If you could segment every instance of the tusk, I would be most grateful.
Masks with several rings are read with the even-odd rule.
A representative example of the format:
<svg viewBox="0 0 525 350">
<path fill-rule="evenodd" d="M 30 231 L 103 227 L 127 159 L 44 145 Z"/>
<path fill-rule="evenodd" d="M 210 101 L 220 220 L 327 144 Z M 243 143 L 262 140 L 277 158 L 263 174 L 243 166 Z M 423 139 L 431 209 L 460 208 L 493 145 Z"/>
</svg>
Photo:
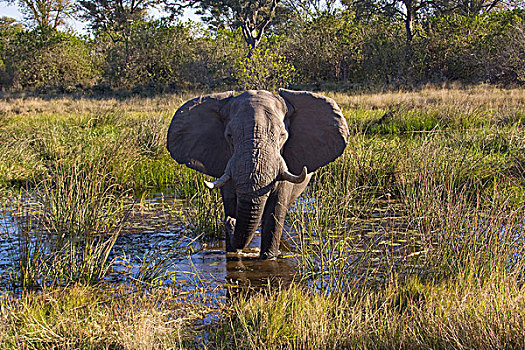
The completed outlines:
<svg viewBox="0 0 525 350">
<path fill-rule="evenodd" d="M 226 173 L 220 177 L 220 178 L 213 182 L 211 182 L 204 180 L 205 185 L 210 189 L 217 189 L 221 187 L 227 182 L 230 180 L 230 175 Z"/>
<path fill-rule="evenodd" d="M 302 168 L 302 173 L 299 175 L 295 175 L 291 174 L 288 170 L 284 171 L 281 175 L 281 180 L 284 180 L 297 184 L 304 182 L 307 176 L 307 170 L 306 166 Z"/>
<path fill-rule="evenodd" d="M 230 173 L 230 165 L 231 159 L 230 159 L 227 164 L 225 170 L 223 174 L 220 178 L 215 181 L 211 182 L 204 180 L 204 184 L 210 189 L 216 189 L 220 188 L 226 184 L 231 178 Z"/>
</svg>

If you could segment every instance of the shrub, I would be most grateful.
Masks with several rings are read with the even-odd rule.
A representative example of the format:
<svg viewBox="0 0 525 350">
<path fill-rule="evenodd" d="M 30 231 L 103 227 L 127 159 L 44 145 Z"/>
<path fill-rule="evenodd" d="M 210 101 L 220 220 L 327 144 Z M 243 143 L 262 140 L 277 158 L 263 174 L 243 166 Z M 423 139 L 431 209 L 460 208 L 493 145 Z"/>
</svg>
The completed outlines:
<svg viewBox="0 0 525 350">
<path fill-rule="evenodd" d="M 500 11 L 477 16 L 469 16 L 455 15 L 430 18 L 425 25 L 426 29 L 427 55 L 425 71 L 428 78 L 435 80 L 458 80 L 469 83 L 484 82 L 520 82 L 521 68 L 525 65 L 524 56 L 523 32 L 521 32 L 525 20 L 524 13 L 517 11 Z"/>
<path fill-rule="evenodd" d="M 286 87 L 293 82 L 295 74 L 295 68 L 284 55 L 280 54 L 280 45 L 277 43 L 270 47 L 264 48 L 258 47 L 252 50 L 248 57 L 241 57 L 237 59 L 235 76 L 238 80 L 238 83 L 242 89 L 256 89 L 275 90 L 280 87 Z"/>
<path fill-rule="evenodd" d="M 55 31 L 44 31 L 36 29 L 32 31 L 14 30 L 3 33 L 2 39 L 3 43 L 1 52 L 2 60 L 4 64 L 4 75 L 0 82 L 1 86 L 14 89 L 53 88 L 70 89 L 78 85 L 88 86 L 94 83 L 99 76 L 96 61 L 96 56 L 92 54 L 91 45 L 88 41 L 67 33 Z"/>
</svg>

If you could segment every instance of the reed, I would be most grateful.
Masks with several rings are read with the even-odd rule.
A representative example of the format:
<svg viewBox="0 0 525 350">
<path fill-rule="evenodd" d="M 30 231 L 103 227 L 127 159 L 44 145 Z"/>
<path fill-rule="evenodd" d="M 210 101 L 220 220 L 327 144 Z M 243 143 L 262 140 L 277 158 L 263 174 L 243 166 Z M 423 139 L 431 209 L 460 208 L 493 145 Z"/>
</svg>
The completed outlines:
<svg viewBox="0 0 525 350">
<path fill-rule="evenodd" d="M 31 292 L 25 291 L 15 297 L 5 294 L 0 297 L 0 347 L 4 349 L 18 349 L 22 348 L 39 349 L 96 349 L 107 348 L 130 349 L 167 349 L 191 347 L 195 332 L 193 329 L 203 313 L 220 312 L 219 308 L 208 307 L 201 303 L 198 294 L 193 295 L 193 303 L 185 303 L 185 296 L 175 289 L 167 288 L 143 289 L 136 290 L 124 287 L 102 289 L 95 287 L 76 285 L 66 288 L 46 289 L 40 292 Z"/>
<path fill-rule="evenodd" d="M 13 272 L 11 277 L 14 288 L 40 288 L 47 285 L 65 285 L 79 281 L 86 283 L 96 283 L 102 280 L 112 265 L 109 255 L 118 235 L 127 210 L 122 197 L 125 193 L 117 194 L 103 159 L 91 159 L 87 161 L 78 159 L 72 164 L 68 164 L 62 160 L 52 163 L 54 169 L 51 176 L 42 181 L 32 195 L 34 199 L 28 202 L 16 203 L 28 212 L 22 214 L 21 220 L 31 220 L 24 224 L 19 221 L 17 232 L 12 233 L 18 240 L 18 250 L 13 256 Z"/>
<path fill-rule="evenodd" d="M 407 134 L 398 130 L 386 136 L 382 129 L 364 131 L 355 124 L 345 153 L 337 161 L 318 171 L 309 189 L 291 212 L 289 221 L 293 232 L 298 232 L 298 245 L 301 255 L 300 271 L 303 277 L 316 288 L 330 294 L 354 288 L 357 283 L 367 282 L 378 283 L 392 282 L 399 276 L 415 275 L 423 279 L 449 277 L 469 269 L 483 271 L 488 276 L 501 270 L 511 273 L 521 273 L 523 266 L 520 244 L 525 237 L 522 228 L 524 189 L 525 182 L 522 155 L 525 148 L 521 125 L 499 125 L 489 123 L 471 124 L 468 129 L 432 130 L 427 133 Z"/>
<path fill-rule="evenodd" d="M 372 349 L 471 348 L 481 349 L 500 348 L 520 348 L 525 345 L 523 315 L 524 302 L 523 286 L 513 277 L 501 275 L 491 280 L 481 280 L 474 274 L 462 274 L 449 281 L 423 283 L 416 278 L 409 280 L 402 284 L 388 284 L 379 289 L 361 288 L 328 296 L 313 294 L 300 287 L 270 291 L 247 298 L 234 300 L 232 304 L 232 315 L 221 324 L 209 348 L 228 349 L 232 348 L 245 349 L 319 349 L 349 348 Z"/>
</svg>

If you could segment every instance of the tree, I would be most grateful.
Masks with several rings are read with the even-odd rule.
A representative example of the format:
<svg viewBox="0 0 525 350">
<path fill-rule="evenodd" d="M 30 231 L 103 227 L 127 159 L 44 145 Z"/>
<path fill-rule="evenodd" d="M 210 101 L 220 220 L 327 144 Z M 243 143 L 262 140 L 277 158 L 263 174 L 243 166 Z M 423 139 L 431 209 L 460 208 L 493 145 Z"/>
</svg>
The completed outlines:
<svg viewBox="0 0 525 350">
<path fill-rule="evenodd" d="M 401 19 L 404 23 L 406 34 L 406 40 L 407 46 L 411 46 L 415 32 L 415 24 L 422 12 L 424 12 L 430 9 L 432 5 L 432 0 L 342 0 L 343 4 L 351 10 L 355 11 L 357 18 L 368 18 L 374 15 L 383 15 L 389 18 L 396 19 Z"/>
<path fill-rule="evenodd" d="M 8 3 L 13 3 L 17 4 L 24 15 L 26 21 L 30 22 L 35 26 L 44 29 L 56 29 L 61 25 L 65 24 L 65 19 L 71 15 L 73 8 L 72 0 L 0 0 L 0 1 Z"/>
<path fill-rule="evenodd" d="M 92 54 L 91 43 L 72 34 L 59 31 L 23 30 L 11 28 L 8 34 L 0 32 L 0 59 L 3 63 L 3 69 L 0 69 L 0 88 L 18 89 L 55 88 L 68 90 L 77 86 L 91 86 L 99 77 L 96 61 L 97 57 Z"/>
<path fill-rule="evenodd" d="M 194 7 L 198 8 L 197 14 L 201 15 L 204 22 L 216 29 L 220 29 L 228 27 L 232 30 L 241 28 L 243 36 L 249 48 L 249 57 L 253 50 L 258 46 L 266 30 L 274 17 L 279 4 L 281 0 L 190 0 L 189 4 Z"/>
<path fill-rule="evenodd" d="M 288 8 L 292 9 L 295 13 L 299 13 L 302 17 L 311 18 L 322 16 L 323 14 L 334 15 L 337 11 L 337 0 L 283 0 L 283 5 Z"/>
<path fill-rule="evenodd" d="M 22 29 L 21 25 L 17 21 L 16 19 L 9 17 L 5 16 L 1 16 L 3 17 L 0 17 L 0 32 L 2 32 L 11 29 Z"/>
<path fill-rule="evenodd" d="M 199 44 L 200 38 L 195 39 L 195 32 L 201 29 L 197 24 L 191 23 L 171 22 L 164 19 L 135 22 L 129 44 L 129 55 L 127 64 L 124 72 L 122 63 L 125 47 L 120 43 L 114 43 L 105 33 L 100 33 L 97 49 L 106 59 L 103 63 L 104 77 L 112 87 L 122 89 L 134 89 L 138 91 L 142 89 L 151 91 L 157 89 L 174 89 L 195 88 L 205 81 L 199 69 L 199 59 L 207 52 Z"/>
<path fill-rule="evenodd" d="M 507 5 L 504 0 L 441 0 L 433 2 L 434 7 L 442 14 L 457 14 L 467 16 L 474 16 L 483 13 L 489 12 L 503 5 Z M 509 1 L 508 5 L 511 5 Z"/>
<path fill-rule="evenodd" d="M 523 0 L 342 0 L 343 5 L 356 12 L 357 18 L 368 18 L 372 15 L 380 14 L 394 19 L 398 18 L 402 20 L 405 26 L 407 47 L 410 48 L 415 34 L 415 24 L 426 14 L 457 14 L 469 16 L 488 12 L 492 10 L 503 6 L 508 7 L 519 7 Z"/>
<path fill-rule="evenodd" d="M 108 30 L 119 31 L 124 30 L 130 27 L 132 23 L 138 20 L 143 20 L 148 10 L 157 6 L 162 0 L 81 0 L 78 2 L 80 13 L 80 18 L 89 22 L 91 29 L 95 31 L 100 30 Z"/>
<path fill-rule="evenodd" d="M 121 73 L 126 80 L 130 72 L 130 44 L 134 29 L 138 26 L 134 24 L 144 21 L 146 17 L 148 9 L 153 8 L 160 4 L 161 0 L 79 0 L 80 18 L 89 21 L 91 30 L 96 33 L 99 39 L 104 35 L 108 35 L 115 44 L 120 43 L 124 44 L 122 60 L 119 64 Z"/>
</svg>

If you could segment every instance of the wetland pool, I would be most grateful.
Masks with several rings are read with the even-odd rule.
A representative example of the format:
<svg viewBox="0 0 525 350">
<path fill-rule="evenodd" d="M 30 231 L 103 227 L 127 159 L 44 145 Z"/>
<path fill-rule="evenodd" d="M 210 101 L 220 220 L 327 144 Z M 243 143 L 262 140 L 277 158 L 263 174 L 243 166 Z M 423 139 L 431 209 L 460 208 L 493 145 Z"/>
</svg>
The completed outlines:
<svg viewBox="0 0 525 350">
<path fill-rule="evenodd" d="M 185 202 L 166 192 L 147 193 L 134 200 L 130 206 L 108 258 L 112 262 L 111 269 L 104 279 L 110 284 L 171 282 L 188 291 L 193 289 L 220 290 L 219 294 L 225 295 L 229 288 L 255 288 L 280 285 L 285 286 L 302 278 L 310 279 L 315 289 L 326 290 L 330 283 L 324 280 L 331 278 L 326 258 L 343 262 L 338 267 L 347 274 L 363 275 L 371 272 L 375 277 L 381 277 L 383 267 L 401 259 L 414 252 L 414 244 L 408 242 L 402 217 L 394 215 L 391 204 L 382 203 L 367 219 L 357 219 L 346 225 L 347 234 L 338 241 L 331 236 L 315 233 L 301 236 L 290 227 L 285 227 L 281 243 L 282 256 L 275 260 L 259 260 L 260 233 L 256 234 L 249 247 L 242 256 L 226 254 L 224 240 L 197 235 L 193 224 L 186 214 L 191 209 Z M 32 210 L 26 210 L 21 216 L 20 211 L 4 209 L 0 214 L 0 286 L 4 288 L 15 265 L 21 258 L 21 250 L 31 236 L 37 236 L 38 227 L 23 225 L 24 219 L 32 215 Z M 299 212 L 312 214 L 316 208 L 312 200 L 303 195 L 291 209 L 295 215 Z M 306 246 L 311 254 L 307 261 L 298 252 Z"/>
<path fill-rule="evenodd" d="M 158 279 L 169 280 L 178 284 L 184 289 L 203 288 L 211 289 L 231 287 L 248 288 L 279 284 L 288 285 L 295 279 L 297 262 L 286 248 L 290 246 L 287 235 L 283 235 L 283 257 L 269 262 L 257 259 L 261 235 L 257 233 L 243 256 L 226 256 L 224 239 L 197 237 L 189 226 L 182 222 L 173 209 L 184 210 L 182 201 L 157 193 L 152 193 L 139 205 L 134 205 L 118 234 L 108 259 L 113 262 L 110 272 L 105 278 L 108 283 L 127 283 L 140 281 L 143 273 L 148 269 L 148 273 L 158 273 Z M 22 218 L 13 210 L 5 209 L 0 212 L 0 285 L 5 284 L 17 261 L 21 258 L 22 248 L 38 227 L 28 231 L 21 222 Z"/>
</svg>

